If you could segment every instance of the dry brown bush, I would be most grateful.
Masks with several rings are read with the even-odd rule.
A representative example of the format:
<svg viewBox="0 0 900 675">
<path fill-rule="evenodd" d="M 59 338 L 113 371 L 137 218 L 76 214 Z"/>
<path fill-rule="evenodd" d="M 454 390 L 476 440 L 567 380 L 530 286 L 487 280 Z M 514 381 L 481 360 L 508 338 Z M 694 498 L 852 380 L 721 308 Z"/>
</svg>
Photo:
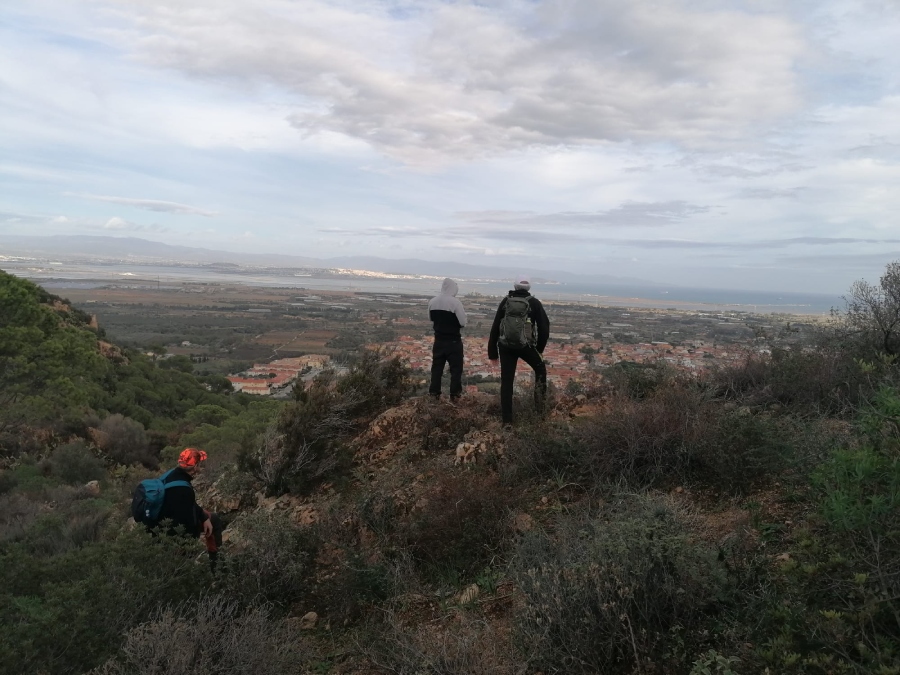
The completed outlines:
<svg viewBox="0 0 900 675">
<path fill-rule="evenodd" d="M 510 658 L 509 647 L 506 642 L 491 625 L 485 621 L 459 614 L 449 628 L 431 625 L 405 626 L 396 612 L 388 610 L 384 615 L 380 623 L 369 625 L 369 631 L 359 642 L 360 651 L 382 672 L 404 675 L 418 675 L 424 673 L 431 675 L 512 675 L 521 671 L 514 659 Z"/>
<path fill-rule="evenodd" d="M 451 474 L 443 476 L 398 530 L 399 539 L 426 573 L 439 574 L 449 572 L 463 578 L 479 571 L 508 546 L 511 536 L 508 516 L 516 501 L 516 493 L 510 488 L 501 484 L 496 474 L 468 472 L 464 474 Z"/>
<path fill-rule="evenodd" d="M 796 408 L 810 408 L 822 413 L 837 414 L 849 411 L 860 401 L 861 395 L 869 389 L 866 377 L 849 351 L 840 348 L 824 346 L 816 349 L 791 348 L 773 350 L 772 354 L 751 354 L 740 362 L 721 366 L 704 375 L 704 382 L 716 396 L 748 406 L 770 406 L 774 404 Z"/>
<path fill-rule="evenodd" d="M 119 656 L 91 672 L 92 675 L 217 675 L 224 673 L 239 675 L 279 675 L 290 672 L 302 672 L 310 650 L 290 621 L 273 617 L 266 607 L 243 608 L 237 603 L 217 595 L 157 612 L 150 621 L 127 632 Z"/>
<path fill-rule="evenodd" d="M 308 529 L 296 525 L 287 513 L 258 511 L 242 517 L 231 526 L 237 541 L 234 552 L 224 561 L 220 578 L 221 583 L 230 596 L 247 604 L 262 601 L 288 605 L 308 592 L 316 543 L 313 533 Z"/>
<path fill-rule="evenodd" d="M 703 394 L 693 388 L 672 386 L 657 390 L 640 399 L 622 396 L 612 397 L 603 412 L 575 429 L 574 442 L 583 447 L 590 462 L 590 472 L 595 481 L 624 479 L 634 484 L 649 485 L 663 477 L 683 475 L 690 461 L 689 449 L 707 429 L 711 413 Z"/>
</svg>

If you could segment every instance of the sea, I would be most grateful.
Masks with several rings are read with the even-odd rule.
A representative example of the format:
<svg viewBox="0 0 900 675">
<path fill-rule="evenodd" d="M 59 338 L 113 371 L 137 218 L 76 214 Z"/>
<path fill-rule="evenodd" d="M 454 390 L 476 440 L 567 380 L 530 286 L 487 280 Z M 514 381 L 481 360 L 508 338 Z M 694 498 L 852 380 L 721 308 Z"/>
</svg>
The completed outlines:
<svg viewBox="0 0 900 675">
<path fill-rule="evenodd" d="M 253 268 L 222 269 L 210 266 L 110 263 L 36 263 L 32 261 L 2 260 L 0 269 L 35 282 L 62 295 L 67 288 L 95 288 L 112 286 L 140 288 L 175 288 L 184 283 L 207 283 L 260 286 L 322 291 L 346 291 L 364 293 L 434 295 L 440 290 L 441 278 L 406 276 L 402 277 L 358 276 L 296 272 L 281 269 Z M 844 303 L 840 296 L 825 294 L 641 285 L 549 282 L 533 284 L 532 293 L 544 301 L 581 303 L 591 305 L 724 312 L 740 311 L 758 314 L 828 315 L 832 308 L 842 308 Z M 507 281 L 476 279 L 458 279 L 461 296 L 472 294 L 503 296 L 510 289 Z"/>
</svg>

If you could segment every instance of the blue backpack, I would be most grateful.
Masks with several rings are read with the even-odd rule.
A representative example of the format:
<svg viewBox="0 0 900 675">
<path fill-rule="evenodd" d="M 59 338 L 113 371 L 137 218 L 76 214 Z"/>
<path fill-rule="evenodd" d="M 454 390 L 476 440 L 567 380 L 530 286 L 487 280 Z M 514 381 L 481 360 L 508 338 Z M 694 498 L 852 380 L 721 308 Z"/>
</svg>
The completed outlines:
<svg viewBox="0 0 900 675">
<path fill-rule="evenodd" d="M 164 480 L 175 470 L 173 469 L 156 478 L 143 480 L 134 491 L 131 508 L 132 517 L 135 521 L 153 526 L 158 522 L 160 513 L 164 502 L 165 490 L 172 487 L 192 487 L 188 481 L 180 480 L 165 483 Z"/>
</svg>

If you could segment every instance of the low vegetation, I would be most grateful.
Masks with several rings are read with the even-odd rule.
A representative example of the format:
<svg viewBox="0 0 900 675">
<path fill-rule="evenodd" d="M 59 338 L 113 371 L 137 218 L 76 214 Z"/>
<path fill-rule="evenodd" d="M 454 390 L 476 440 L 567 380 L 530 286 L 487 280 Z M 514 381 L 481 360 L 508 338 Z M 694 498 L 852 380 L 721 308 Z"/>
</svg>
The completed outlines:
<svg viewBox="0 0 900 675">
<path fill-rule="evenodd" d="M 890 321 L 895 284 L 892 266 L 878 288 L 855 285 L 846 311 L 806 344 L 750 353 L 743 361 L 694 377 L 660 364 L 609 367 L 605 378 L 553 394 L 553 411 L 543 418 L 523 414 L 513 430 L 500 429 L 494 397 L 474 395 L 454 405 L 414 397 L 405 364 L 376 351 L 359 350 L 345 378 L 326 371 L 291 401 L 261 401 L 217 393 L 212 383 L 107 343 L 87 326 L 87 316 L 26 281 L 0 277 L 0 673 L 130 673 L 517 673 L 889 675 L 900 673 L 900 382 Z M 197 485 L 201 500 L 226 513 L 228 537 L 214 576 L 196 540 L 149 534 L 126 518 L 130 492 L 139 480 L 173 463 L 176 451 L 189 444 L 209 451 L 209 468 Z"/>
</svg>

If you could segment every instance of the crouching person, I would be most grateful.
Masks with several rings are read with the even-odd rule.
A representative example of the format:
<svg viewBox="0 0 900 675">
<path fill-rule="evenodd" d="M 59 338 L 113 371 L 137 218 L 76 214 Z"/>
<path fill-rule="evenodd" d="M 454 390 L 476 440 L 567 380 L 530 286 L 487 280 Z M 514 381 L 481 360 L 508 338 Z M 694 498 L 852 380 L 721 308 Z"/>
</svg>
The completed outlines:
<svg viewBox="0 0 900 675">
<path fill-rule="evenodd" d="M 215 571 L 219 548 L 222 542 L 222 524 L 218 515 L 211 513 L 198 506 L 192 480 L 202 472 L 207 455 L 205 451 L 187 447 L 179 455 L 177 467 L 165 473 L 158 478 L 142 481 L 135 492 L 132 503 L 132 514 L 135 520 L 142 523 L 149 529 L 156 528 L 163 520 L 171 521 L 172 525 L 166 533 L 172 535 L 181 527 L 189 535 L 202 538 L 206 545 L 211 567 Z"/>
</svg>

